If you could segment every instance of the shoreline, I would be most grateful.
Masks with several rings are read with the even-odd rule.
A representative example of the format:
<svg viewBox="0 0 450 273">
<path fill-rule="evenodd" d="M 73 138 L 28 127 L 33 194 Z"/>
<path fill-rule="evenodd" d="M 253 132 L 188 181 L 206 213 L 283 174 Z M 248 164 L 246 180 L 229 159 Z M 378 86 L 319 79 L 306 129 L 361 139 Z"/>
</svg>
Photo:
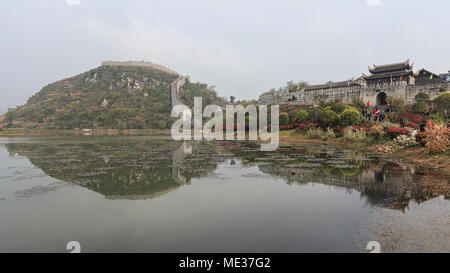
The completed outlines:
<svg viewBox="0 0 450 273">
<path fill-rule="evenodd" d="M 85 130 L 81 129 L 77 130 L 44 130 L 22 129 L 8 129 L 6 130 L 0 131 L 0 137 L 28 137 L 51 136 L 134 136 L 157 135 L 170 135 L 171 130 L 153 129 L 127 129 L 123 130 L 115 129 L 89 129 Z"/>
<path fill-rule="evenodd" d="M 424 165 L 429 168 L 441 171 L 450 177 L 450 152 L 448 151 L 444 153 L 435 155 L 430 155 L 425 147 L 421 146 L 414 146 L 383 153 L 378 150 L 381 148 L 386 147 L 386 144 L 378 144 L 359 142 L 352 142 L 341 139 L 326 140 L 310 139 L 299 136 L 285 135 L 280 135 L 280 144 L 299 144 L 316 143 L 333 146 L 333 147 L 351 149 L 363 151 L 368 151 L 379 154 L 383 154 L 389 156 L 395 156 L 396 159 L 399 159 L 412 164 Z"/>
<path fill-rule="evenodd" d="M 380 152 L 380 148 L 386 147 L 386 144 L 377 144 L 361 142 L 351 142 L 341 138 L 329 140 L 310 139 L 301 135 L 293 135 L 287 131 L 287 133 L 282 133 L 279 137 L 281 145 L 317 143 L 340 148 L 352 149 L 362 151 L 368 151 L 389 156 L 393 156 L 408 163 L 415 164 L 425 165 L 430 168 L 441 171 L 445 174 L 450 176 L 450 151 L 436 155 L 429 155 L 425 147 L 421 146 L 416 146 L 395 150 L 388 152 Z M 17 137 L 74 136 L 141 136 L 170 135 L 171 131 L 167 129 L 163 130 L 159 129 L 129 129 L 125 130 L 111 129 L 75 130 L 43 130 L 21 129 L 9 129 L 0 132 L 0 137 Z"/>
</svg>

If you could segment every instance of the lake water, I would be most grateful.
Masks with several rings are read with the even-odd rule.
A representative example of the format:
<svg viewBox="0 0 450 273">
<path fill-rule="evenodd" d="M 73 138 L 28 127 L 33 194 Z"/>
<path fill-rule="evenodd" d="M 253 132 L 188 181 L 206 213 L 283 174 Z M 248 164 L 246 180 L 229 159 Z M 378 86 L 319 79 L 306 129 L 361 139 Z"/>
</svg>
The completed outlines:
<svg viewBox="0 0 450 273">
<path fill-rule="evenodd" d="M 369 241 L 379 241 L 384 252 L 450 252 L 450 220 L 449 179 L 437 171 L 369 153 L 338 149 L 325 145 L 309 144 L 281 147 L 275 152 L 260 152 L 256 145 L 236 142 L 176 142 L 165 136 L 133 137 L 79 137 L 0 138 L 0 252 L 68 252 L 65 245 L 70 241 L 79 241 L 83 252 L 360 252 L 368 252 L 365 247 Z"/>
</svg>

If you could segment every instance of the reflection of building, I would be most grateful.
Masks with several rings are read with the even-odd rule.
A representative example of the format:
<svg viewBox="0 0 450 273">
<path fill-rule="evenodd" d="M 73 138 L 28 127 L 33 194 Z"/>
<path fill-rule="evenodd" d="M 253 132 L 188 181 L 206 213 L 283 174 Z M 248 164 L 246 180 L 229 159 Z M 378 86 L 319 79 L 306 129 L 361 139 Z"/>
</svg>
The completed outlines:
<svg viewBox="0 0 450 273">
<path fill-rule="evenodd" d="M 325 84 L 315 85 L 311 85 L 296 92 L 275 92 L 273 91 L 262 94 L 257 103 L 262 105 L 285 104 L 317 104 L 323 101 L 340 101 L 346 103 L 351 103 L 354 99 L 359 99 L 372 104 L 386 104 L 387 97 L 391 96 L 404 99 L 406 103 L 413 103 L 416 95 L 421 92 L 427 93 L 431 99 L 435 98 L 442 92 L 450 90 L 450 83 L 448 80 L 448 74 L 443 74 L 439 75 L 423 69 L 414 74 L 413 69 L 413 65 L 408 61 L 398 63 L 383 65 L 374 65 L 369 68 L 370 75 L 364 75 L 354 80 L 350 80 L 338 82 L 329 82 Z"/>
<path fill-rule="evenodd" d="M 314 183 L 344 188 L 350 191 L 354 190 L 360 192 L 362 197 L 366 197 L 368 203 L 394 209 L 403 210 L 413 201 L 420 203 L 432 198 L 440 196 L 450 197 L 450 185 L 445 175 L 423 168 L 417 169 L 407 165 L 401 165 L 391 162 L 384 162 L 370 156 L 354 151 L 343 152 L 337 149 L 331 149 L 319 146 L 309 145 L 308 147 L 283 150 L 275 152 L 261 154 L 260 152 L 242 151 L 243 146 L 238 149 L 232 148 L 231 152 L 246 165 L 257 166 L 261 172 L 283 180 L 290 184 L 303 184 Z"/>
<path fill-rule="evenodd" d="M 359 167 L 356 172 L 353 169 L 348 176 L 339 169 L 325 169 L 321 168 L 303 169 L 294 169 L 281 167 L 276 164 L 272 165 L 262 165 L 258 167 L 262 172 L 285 179 L 288 183 L 292 184 L 296 183 L 301 184 L 315 183 L 339 187 L 356 190 L 366 197 L 369 203 L 375 204 L 394 209 L 403 210 L 408 206 L 410 201 L 423 202 L 434 196 L 436 197 L 442 194 L 448 197 L 450 188 L 443 186 L 443 188 L 437 187 L 428 191 L 427 185 L 421 183 L 417 181 L 412 173 L 407 171 L 397 171 L 398 166 L 389 163 L 381 166 L 381 168 L 372 170 L 369 166 L 364 164 Z"/>
</svg>

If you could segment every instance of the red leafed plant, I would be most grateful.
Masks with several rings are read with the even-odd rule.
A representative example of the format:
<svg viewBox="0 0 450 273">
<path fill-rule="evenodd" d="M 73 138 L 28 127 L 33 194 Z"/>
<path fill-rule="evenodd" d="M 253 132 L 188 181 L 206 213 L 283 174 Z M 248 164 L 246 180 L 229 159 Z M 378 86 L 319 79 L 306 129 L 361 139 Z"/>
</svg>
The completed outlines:
<svg viewBox="0 0 450 273">
<path fill-rule="evenodd" d="M 336 127 L 332 129 L 336 136 L 337 137 L 341 137 L 343 136 L 345 132 L 345 128 L 340 127 Z"/>
<path fill-rule="evenodd" d="M 387 131 L 387 133 L 391 139 L 395 139 L 397 137 L 401 135 L 409 135 L 411 133 L 408 129 L 400 128 L 392 127 L 394 128 L 389 128 Z"/>
<path fill-rule="evenodd" d="M 295 123 L 294 126 L 301 130 L 308 130 L 310 128 L 317 127 L 315 123 L 309 121 L 307 122 L 299 123 Z"/>
<path fill-rule="evenodd" d="M 423 119 L 421 115 L 408 112 L 404 112 L 406 113 L 399 113 L 397 119 L 398 119 L 402 118 L 406 120 L 404 121 L 412 122 L 417 124 L 421 122 Z"/>
<path fill-rule="evenodd" d="M 427 132 L 420 132 L 422 133 L 417 133 L 415 136 L 416 142 L 422 145 L 426 145 Z"/>
<path fill-rule="evenodd" d="M 279 126 L 279 128 L 281 131 L 284 130 L 289 130 L 294 129 L 294 125 L 281 125 L 283 126 Z"/>
<path fill-rule="evenodd" d="M 419 127 L 416 123 L 412 122 L 406 122 L 405 125 L 405 127 L 409 127 L 414 129 L 417 130 L 419 129 Z"/>
<path fill-rule="evenodd" d="M 360 131 L 358 130 L 363 130 L 364 128 L 360 126 L 352 126 L 352 127 L 353 132 Z"/>
</svg>

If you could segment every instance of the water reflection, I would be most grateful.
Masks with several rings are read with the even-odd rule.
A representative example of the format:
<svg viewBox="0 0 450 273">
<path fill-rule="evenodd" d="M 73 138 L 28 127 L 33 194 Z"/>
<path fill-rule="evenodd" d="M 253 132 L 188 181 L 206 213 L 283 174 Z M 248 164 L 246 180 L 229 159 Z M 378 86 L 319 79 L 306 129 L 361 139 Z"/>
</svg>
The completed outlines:
<svg viewBox="0 0 450 273">
<path fill-rule="evenodd" d="M 391 159 L 383 158 L 378 155 L 351 150 L 341 150 L 321 145 L 311 144 L 307 146 L 281 148 L 275 153 L 264 153 L 252 151 L 247 148 L 243 149 L 241 144 L 228 144 L 235 155 L 243 159 L 244 164 L 249 166 L 257 165 L 260 171 L 266 174 L 283 179 L 289 184 L 297 184 L 318 183 L 358 191 L 371 204 L 404 211 L 412 201 L 420 204 L 425 201 L 436 197 L 443 196 L 448 199 L 450 195 L 449 179 L 446 175 L 422 166 L 415 166 Z"/>
<path fill-rule="evenodd" d="M 122 138 L 117 140 L 78 142 L 38 142 L 14 143 L 5 145 L 10 154 L 17 154 L 27 157 L 31 163 L 41 169 L 48 175 L 57 179 L 82 186 L 99 193 L 110 199 L 147 199 L 156 197 L 172 191 L 185 184 L 189 184 L 192 178 L 198 178 L 204 176 L 217 167 L 217 160 L 212 156 L 203 157 L 198 154 L 214 154 L 213 147 L 209 145 L 204 145 L 200 148 L 193 151 L 190 143 L 182 144 L 162 139 L 152 140 Z M 190 154 L 190 158 L 185 157 Z"/>
<path fill-rule="evenodd" d="M 148 199 L 163 195 L 191 182 L 192 179 L 204 177 L 212 174 L 219 164 L 228 159 L 233 166 L 238 159 L 244 166 L 256 166 L 264 174 L 283 179 L 287 184 L 298 184 L 317 183 L 359 192 L 371 204 L 401 210 L 407 208 L 411 200 L 420 203 L 432 198 L 440 196 L 449 197 L 449 178 L 433 170 L 393 161 L 373 154 L 347 150 L 341 150 L 322 145 L 309 145 L 281 148 L 275 152 L 261 152 L 256 144 L 229 142 L 215 143 L 201 142 L 175 142 L 167 139 L 129 138 L 95 138 L 80 140 L 79 138 L 69 141 L 67 139 L 59 141 L 14 143 L 6 144 L 9 153 L 27 157 L 31 163 L 43 170 L 46 174 L 59 180 L 79 185 L 101 194 L 110 199 Z"/>
</svg>

